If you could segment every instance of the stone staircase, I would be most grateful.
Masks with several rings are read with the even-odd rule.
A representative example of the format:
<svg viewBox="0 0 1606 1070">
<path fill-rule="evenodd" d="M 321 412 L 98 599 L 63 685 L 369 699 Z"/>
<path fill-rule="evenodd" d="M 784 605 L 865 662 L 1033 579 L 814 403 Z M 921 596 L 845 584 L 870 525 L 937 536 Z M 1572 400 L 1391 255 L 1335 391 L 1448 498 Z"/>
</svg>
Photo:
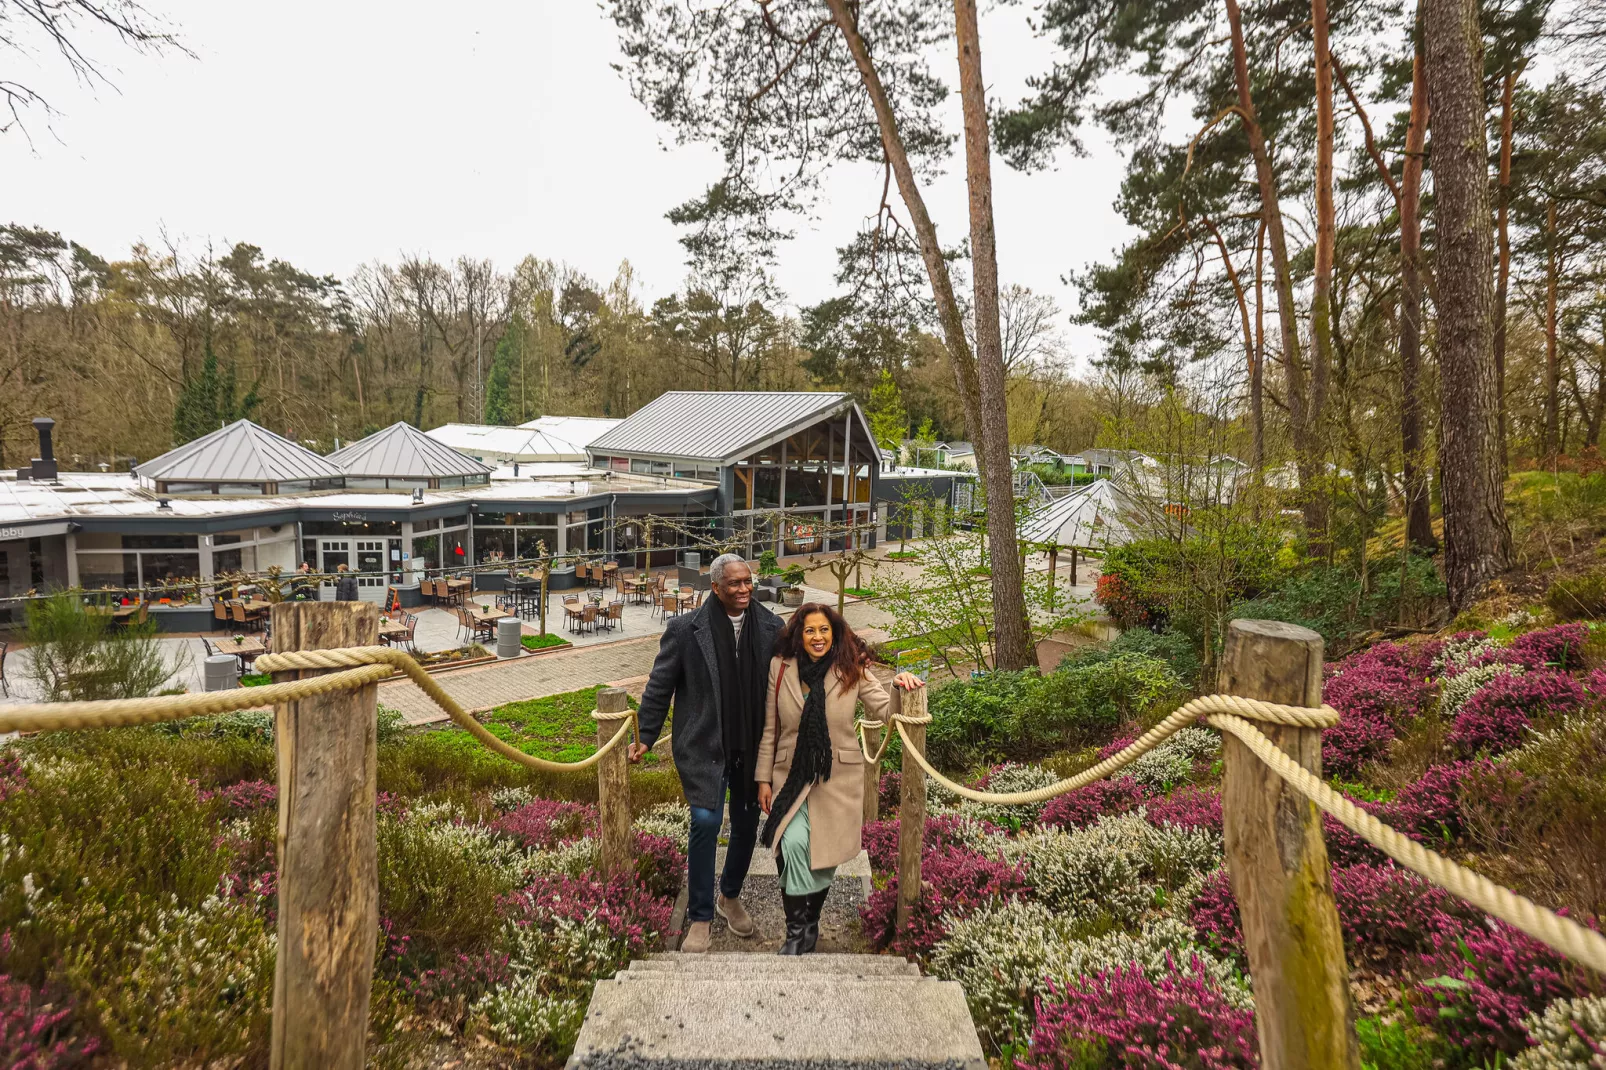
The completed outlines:
<svg viewBox="0 0 1606 1070">
<path fill-rule="evenodd" d="M 743 1070 L 850 1068 L 857 1070 L 987 1070 L 960 984 L 922 976 L 915 964 L 888 956 L 818 953 L 795 958 L 759 953 L 690 955 L 667 953 L 632 962 L 629 969 L 597 984 L 569 1066 L 573 1070 L 672 1070 L 686 1066 Z"/>
</svg>

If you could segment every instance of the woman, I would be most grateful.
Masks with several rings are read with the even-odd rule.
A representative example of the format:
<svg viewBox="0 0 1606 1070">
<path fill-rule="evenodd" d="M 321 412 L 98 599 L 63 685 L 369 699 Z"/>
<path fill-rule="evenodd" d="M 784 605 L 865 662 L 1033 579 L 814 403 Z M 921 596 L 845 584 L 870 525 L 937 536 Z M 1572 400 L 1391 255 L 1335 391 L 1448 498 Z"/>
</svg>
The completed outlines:
<svg viewBox="0 0 1606 1070">
<path fill-rule="evenodd" d="M 776 852 L 787 927 L 780 955 L 803 955 L 815 949 L 820 914 L 837 867 L 860 852 L 865 774 L 869 775 L 855 731 L 855 707 L 862 701 L 869 720 L 885 722 L 890 696 L 867 670 L 868 652 L 836 610 L 812 602 L 797 609 L 776 641 L 767 687 L 765 728 L 755 763 L 759 805 L 769 817 L 760 840 Z M 907 691 L 924 685 L 916 675 L 901 672 L 893 682 Z"/>
</svg>

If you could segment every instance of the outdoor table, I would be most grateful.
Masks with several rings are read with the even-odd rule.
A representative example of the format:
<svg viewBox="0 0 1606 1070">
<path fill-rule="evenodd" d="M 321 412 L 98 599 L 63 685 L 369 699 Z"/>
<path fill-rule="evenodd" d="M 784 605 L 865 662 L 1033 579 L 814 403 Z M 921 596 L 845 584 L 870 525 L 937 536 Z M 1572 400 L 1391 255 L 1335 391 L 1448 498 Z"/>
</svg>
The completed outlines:
<svg viewBox="0 0 1606 1070">
<path fill-rule="evenodd" d="M 260 637 L 246 636 L 242 638 L 228 637 L 217 642 L 216 647 L 220 653 L 230 654 L 238 658 L 242 667 L 242 671 L 248 670 L 256 657 L 268 652 L 266 645 Z"/>
<path fill-rule="evenodd" d="M 583 620 L 583 607 L 581 603 L 575 602 L 565 602 L 563 606 L 566 622 L 569 626 L 569 630 L 574 631 L 574 625 Z"/>
<path fill-rule="evenodd" d="M 137 604 L 126 606 L 86 606 L 86 612 L 102 615 L 109 615 L 117 622 L 125 622 L 138 613 L 141 607 Z"/>
<path fill-rule="evenodd" d="M 381 641 L 387 643 L 405 641 L 409 636 L 409 627 L 405 624 L 392 621 L 390 622 L 381 622 L 378 628 L 378 635 Z"/>
</svg>

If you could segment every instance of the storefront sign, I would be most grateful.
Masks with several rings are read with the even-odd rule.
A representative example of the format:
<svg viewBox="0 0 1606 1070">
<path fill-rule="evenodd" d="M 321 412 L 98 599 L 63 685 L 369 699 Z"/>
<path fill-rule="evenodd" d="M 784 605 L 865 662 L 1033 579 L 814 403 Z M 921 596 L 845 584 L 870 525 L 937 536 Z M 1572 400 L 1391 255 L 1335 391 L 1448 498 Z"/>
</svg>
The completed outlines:
<svg viewBox="0 0 1606 1070">
<path fill-rule="evenodd" d="M 367 520 L 367 516 L 365 512 L 353 511 L 337 511 L 332 514 L 332 520 L 340 522 L 363 522 Z"/>
</svg>

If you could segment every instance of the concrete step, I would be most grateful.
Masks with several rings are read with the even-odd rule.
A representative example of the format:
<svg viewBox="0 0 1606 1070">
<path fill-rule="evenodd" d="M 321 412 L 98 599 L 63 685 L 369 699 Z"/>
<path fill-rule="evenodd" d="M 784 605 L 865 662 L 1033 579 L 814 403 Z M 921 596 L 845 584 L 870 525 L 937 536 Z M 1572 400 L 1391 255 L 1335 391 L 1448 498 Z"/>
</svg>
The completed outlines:
<svg viewBox="0 0 1606 1070">
<path fill-rule="evenodd" d="M 628 970 L 620 974 L 676 975 L 703 977 L 773 975 L 787 977 L 807 974 L 816 975 L 921 977 L 918 966 L 904 959 L 877 955 L 815 953 L 794 957 L 765 953 L 680 954 L 671 953 L 633 961 Z"/>
<path fill-rule="evenodd" d="M 926 978 L 889 976 L 857 978 L 828 972 L 791 978 L 693 976 L 673 973 L 624 976 L 597 982 L 569 1067 L 573 1070 L 630 1070 L 703 1067 L 715 1070 L 765 1070 L 795 1067 L 865 1070 L 985 1070 L 986 1064 L 959 983 Z"/>
</svg>

